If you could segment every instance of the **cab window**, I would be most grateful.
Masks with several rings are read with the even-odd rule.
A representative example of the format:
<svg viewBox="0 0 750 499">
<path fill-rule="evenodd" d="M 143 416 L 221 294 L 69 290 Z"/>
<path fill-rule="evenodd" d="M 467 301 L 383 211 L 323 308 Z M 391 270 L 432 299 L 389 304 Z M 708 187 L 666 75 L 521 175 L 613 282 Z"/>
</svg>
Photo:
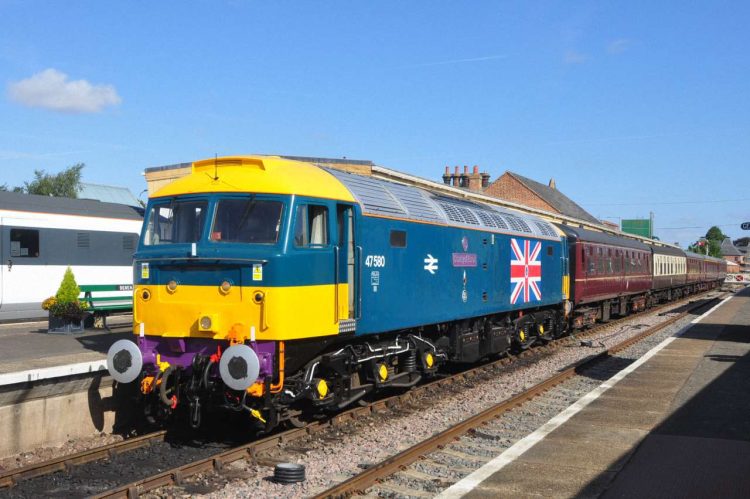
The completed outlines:
<svg viewBox="0 0 750 499">
<path fill-rule="evenodd" d="M 209 240 L 216 242 L 247 243 L 262 244 L 275 244 L 278 240 L 281 223 L 282 203 L 278 201 L 259 200 L 254 197 L 239 199 L 220 199 L 217 203 Z"/>
<path fill-rule="evenodd" d="M 328 208 L 320 205 L 298 205 L 296 211 L 296 222 L 294 236 L 294 244 L 298 247 L 321 247 L 329 245 L 328 230 Z"/>
<path fill-rule="evenodd" d="M 197 242 L 201 236 L 206 216 L 207 201 L 182 200 L 164 204 L 157 204 L 151 207 L 148 216 L 148 221 L 144 238 L 144 245 L 155 245 Z"/>
</svg>

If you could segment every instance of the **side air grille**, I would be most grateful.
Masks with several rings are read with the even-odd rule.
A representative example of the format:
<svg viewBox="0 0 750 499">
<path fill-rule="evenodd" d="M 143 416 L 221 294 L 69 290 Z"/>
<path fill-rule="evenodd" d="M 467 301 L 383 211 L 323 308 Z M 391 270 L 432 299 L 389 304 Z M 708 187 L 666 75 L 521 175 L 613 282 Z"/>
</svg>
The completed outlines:
<svg viewBox="0 0 750 499">
<path fill-rule="evenodd" d="M 123 238 L 123 249 L 126 250 L 134 250 L 135 246 L 136 236 L 131 234 L 132 235 L 124 235 Z"/>
<path fill-rule="evenodd" d="M 90 246 L 90 234 L 86 232 L 78 232 L 77 235 L 77 247 L 80 248 L 89 248 Z"/>
</svg>

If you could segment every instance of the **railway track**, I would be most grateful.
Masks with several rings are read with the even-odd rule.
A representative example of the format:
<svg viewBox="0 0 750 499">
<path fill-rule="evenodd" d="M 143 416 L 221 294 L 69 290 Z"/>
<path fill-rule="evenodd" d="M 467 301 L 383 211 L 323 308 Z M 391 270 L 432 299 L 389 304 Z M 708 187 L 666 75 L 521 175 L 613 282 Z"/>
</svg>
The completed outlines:
<svg viewBox="0 0 750 499">
<path fill-rule="evenodd" d="M 263 452 L 344 424 L 356 419 L 378 413 L 425 393 L 448 387 L 457 382 L 481 378 L 520 360 L 533 361 L 536 356 L 548 355 L 551 351 L 583 341 L 620 322 L 638 316 L 629 316 L 606 324 L 598 325 L 583 333 L 561 339 L 540 347 L 522 352 L 516 356 L 504 358 L 421 385 L 406 393 L 374 401 L 364 407 L 353 408 L 323 421 L 311 423 L 303 428 L 285 431 L 200 458 L 179 466 L 152 474 L 146 478 L 134 480 L 108 488 L 88 489 L 86 494 L 95 497 L 135 497 L 158 488 L 181 483 L 187 478 L 198 474 L 222 470 L 230 463 L 243 459 L 263 464 Z M 126 459 L 128 452 L 149 447 L 164 441 L 167 432 L 161 431 L 30 466 L 0 473 L 0 496 L 10 493 L 19 485 L 23 488 L 25 482 L 59 472 L 70 473 L 80 467 L 102 460 Z M 441 436 L 438 443 L 424 443 L 427 447 L 440 445 L 455 438 L 455 434 L 465 433 L 510 408 L 516 406 L 571 377 L 586 364 L 580 362 L 566 371 L 501 404 L 505 409 L 496 407 L 456 426 L 453 436 Z M 394 470 L 405 465 L 396 459 L 416 459 L 425 453 L 418 448 L 404 451 L 405 457 L 396 456 L 371 468 L 341 485 L 349 484 L 347 489 L 332 489 L 320 497 L 335 497 L 366 489 L 365 483 L 375 483 Z M 618 351 L 691 313 L 687 310 L 659 325 L 654 329 L 650 329 L 616 347 Z M 671 307 L 684 307 L 688 300 L 676 304 L 672 303 L 650 310 L 646 313 L 657 313 Z M 586 362 L 592 362 L 612 354 L 615 350 L 611 349 Z M 79 479 L 86 472 L 76 473 Z"/>
<path fill-rule="evenodd" d="M 444 449 L 468 433 L 477 431 L 506 413 L 536 398 L 582 372 L 590 370 L 607 359 L 678 321 L 697 309 L 708 308 L 716 300 L 706 303 L 702 303 L 640 333 L 602 352 L 591 358 L 580 361 L 554 376 L 535 385 L 528 390 L 467 419 L 393 456 L 370 467 L 361 473 L 315 496 L 315 499 L 332 499 L 367 494 L 373 486 L 376 490 L 379 484 L 396 474 L 408 469 L 409 466 L 433 453 Z M 382 488 L 386 493 L 418 496 L 420 491 L 396 486 L 386 486 Z M 411 473 L 421 480 L 430 479 L 428 475 L 412 471 Z"/>
</svg>

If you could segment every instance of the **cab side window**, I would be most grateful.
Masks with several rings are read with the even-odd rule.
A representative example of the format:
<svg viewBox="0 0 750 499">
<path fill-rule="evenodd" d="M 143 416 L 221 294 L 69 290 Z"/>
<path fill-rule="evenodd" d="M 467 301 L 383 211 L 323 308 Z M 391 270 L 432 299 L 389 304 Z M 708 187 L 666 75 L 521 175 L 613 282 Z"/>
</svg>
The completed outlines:
<svg viewBox="0 0 750 499">
<path fill-rule="evenodd" d="M 294 237 L 294 244 L 298 247 L 322 247 L 329 245 L 328 226 L 328 211 L 327 207 L 319 205 L 298 205 L 296 211 L 296 221 Z"/>
</svg>

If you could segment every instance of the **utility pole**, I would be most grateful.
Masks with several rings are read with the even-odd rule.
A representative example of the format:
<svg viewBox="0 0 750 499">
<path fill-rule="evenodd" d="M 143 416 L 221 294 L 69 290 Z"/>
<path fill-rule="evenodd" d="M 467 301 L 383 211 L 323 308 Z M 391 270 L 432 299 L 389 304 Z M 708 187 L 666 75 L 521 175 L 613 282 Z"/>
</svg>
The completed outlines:
<svg viewBox="0 0 750 499">
<path fill-rule="evenodd" d="M 650 215 L 649 221 L 650 219 L 649 232 L 649 238 L 652 239 L 653 239 L 653 233 L 654 219 L 654 215 L 653 211 L 649 211 Z"/>
</svg>

